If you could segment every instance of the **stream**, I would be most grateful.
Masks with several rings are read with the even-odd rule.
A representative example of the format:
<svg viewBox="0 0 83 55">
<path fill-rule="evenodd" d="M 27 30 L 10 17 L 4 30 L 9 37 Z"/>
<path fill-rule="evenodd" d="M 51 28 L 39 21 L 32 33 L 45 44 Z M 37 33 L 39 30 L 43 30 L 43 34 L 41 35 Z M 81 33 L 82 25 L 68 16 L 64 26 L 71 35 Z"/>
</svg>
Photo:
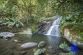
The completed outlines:
<svg viewBox="0 0 83 55">
<path fill-rule="evenodd" d="M 0 55 L 21 55 L 23 51 L 24 53 L 26 51 L 28 52 L 24 55 L 29 55 L 27 54 L 32 55 L 33 55 L 33 50 L 31 49 L 27 50 L 29 49 L 25 50 L 20 50 L 19 46 L 24 43 L 29 42 L 35 42 L 39 43 L 41 41 L 45 41 L 47 44 L 46 48 L 48 49 L 48 54 L 52 55 L 56 53 L 57 53 L 59 43 L 57 42 L 59 42 L 59 38 L 58 37 L 50 36 L 41 35 L 41 34 L 30 35 L 20 34 L 16 34 L 18 35 L 14 35 L 16 36 L 14 37 L 10 40 L 0 39 Z M 33 49 L 34 49 L 34 48 L 33 47 Z M 58 50 L 58 52 L 59 52 L 59 51 Z"/>
<path fill-rule="evenodd" d="M 32 51 L 36 48 L 26 49 L 28 50 L 22 50 L 20 49 L 20 45 L 27 42 L 34 42 L 39 43 L 41 41 L 45 41 L 46 43 L 47 54 L 50 55 L 69 55 L 67 54 L 60 49 L 59 46 L 60 44 L 64 42 L 64 41 L 68 43 L 69 44 L 67 41 L 68 40 L 65 40 L 65 39 L 61 37 L 60 32 L 60 23 L 61 17 L 54 17 L 58 19 L 54 20 L 53 24 L 52 25 L 49 29 L 46 34 L 42 35 L 44 34 L 36 34 L 30 35 L 32 34 L 17 34 L 9 40 L 7 40 L 0 38 L 0 55 L 33 55 L 34 51 Z M 81 54 L 78 55 L 82 55 L 83 53 Z M 63 54 L 60 54 L 61 53 Z"/>
</svg>

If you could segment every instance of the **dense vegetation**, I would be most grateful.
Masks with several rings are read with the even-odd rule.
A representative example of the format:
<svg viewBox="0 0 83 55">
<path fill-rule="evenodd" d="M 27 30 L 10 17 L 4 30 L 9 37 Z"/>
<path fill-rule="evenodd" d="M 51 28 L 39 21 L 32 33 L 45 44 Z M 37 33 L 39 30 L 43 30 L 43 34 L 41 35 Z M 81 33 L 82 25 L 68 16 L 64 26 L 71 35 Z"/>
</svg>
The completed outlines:
<svg viewBox="0 0 83 55">
<path fill-rule="evenodd" d="M 61 15 L 63 17 L 62 21 L 62 25 L 63 27 L 69 25 L 67 26 L 72 26 L 72 28 L 80 30 L 79 31 L 79 32 L 83 31 L 82 27 L 83 27 L 82 23 L 83 25 L 83 1 L 81 0 L 0 0 L 0 23 L 1 23 L 0 25 L 7 25 L 9 27 L 13 27 L 13 26 L 17 27 L 21 26 L 19 27 L 25 26 L 22 24 L 25 24 L 31 27 L 32 27 L 33 31 L 37 26 L 35 26 L 44 19 L 46 18 L 41 19 L 43 18 L 41 17 L 48 17 L 57 15 Z M 80 27 L 79 29 L 75 27 L 78 27 L 76 26 Z"/>
<path fill-rule="evenodd" d="M 59 13 L 63 16 L 62 23 L 62 28 L 66 27 L 72 30 L 73 31 L 74 31 L 78 34 L 82 36 L 83 36 L 83 1 L 81 0 L 68 0 L 64 1 L 65 0 L 61 1 L 61 3 L 59 5 L 60 9 L 59 7 L 59 12 L 57 13 L 61 12 Z"/>
</svg>

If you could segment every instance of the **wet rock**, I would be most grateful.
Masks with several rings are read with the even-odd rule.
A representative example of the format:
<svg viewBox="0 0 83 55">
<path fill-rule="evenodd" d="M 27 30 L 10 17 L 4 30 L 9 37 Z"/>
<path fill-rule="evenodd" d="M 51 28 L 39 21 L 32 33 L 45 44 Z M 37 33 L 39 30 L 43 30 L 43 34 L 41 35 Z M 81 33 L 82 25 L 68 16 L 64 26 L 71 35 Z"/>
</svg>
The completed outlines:
<svg viewBox="0 0 83 55">
<path fill-rule="evenodd" d="M 25 43 L 20 46 L 22 49 L 26 49 L 36 47 L 37 45 L 37 43 L 35 42 L 27 42 L 29 43 Z"/>
<path fill-rule="evenodd" d="M 11 32 L 1 32 L 0 35 L 0 37 L 4 38 L 2 39 L 7 39 L 11 38 L 15 36 L 15 34 Z"/>
<path fill-rule="evenodd" d="M 51 24 L 51 21 L 43 21 L 38 27 L 38 33 L 41 34 L 45 34 L 48 30 Z"/>
<path fill-rule="evenodd" d="M 18 42 L 17 38 L 16 40 L 15 38 L 14 42 Z"/>
<path fill-rule="evenodd" d="M 38 45 L 39 48 L 44 48 L 46 46 L 46 42 L 45 41 L 41 41 Z"/>
</svg>

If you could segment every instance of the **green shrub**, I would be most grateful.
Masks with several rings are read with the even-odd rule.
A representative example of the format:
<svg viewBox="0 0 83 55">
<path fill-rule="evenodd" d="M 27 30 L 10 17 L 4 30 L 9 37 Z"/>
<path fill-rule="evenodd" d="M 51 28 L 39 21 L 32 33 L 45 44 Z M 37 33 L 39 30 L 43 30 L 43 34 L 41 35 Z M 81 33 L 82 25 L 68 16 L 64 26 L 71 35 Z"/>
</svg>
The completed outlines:
<svg viewBox="0 0 83 55">
<path fill-rule="evenodd" d="M 5 18 L 0 20 L 0 25 L 4 25 L 8 27 L 14 27 L 18 28 L 19 27 L 23 27 L 24 25 L 21 21 L 16 19 L 17 18 Z"/>
</svg>

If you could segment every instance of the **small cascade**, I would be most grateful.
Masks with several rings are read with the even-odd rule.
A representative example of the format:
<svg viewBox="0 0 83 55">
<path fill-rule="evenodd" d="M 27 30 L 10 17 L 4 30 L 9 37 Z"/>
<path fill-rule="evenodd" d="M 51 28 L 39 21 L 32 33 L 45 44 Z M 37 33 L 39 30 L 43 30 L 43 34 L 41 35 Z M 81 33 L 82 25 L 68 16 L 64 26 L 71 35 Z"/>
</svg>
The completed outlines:
<svg viewBox="0 0 83 55">
<path fill-rule="evenodd" d="M 46 34 L 47 35 L 54 36 L 58 36 L 59 38 L 60 34 L 59 28 L 61 17 L 59 16 L 54 17 L 57 19 L 53 21 L 52 25 Z"/>
<path fill-rule="evenodd" d="M 59 29 L 60 23 L 60 21 L 62 17 L 58 16 L 53 17 L 57 20 L 54 20 L 51 26 L 47 32 L 46 34 L 48 38 L 48 42 L 49 46 L 48 49 L 49 47 L 49 51 L 51 54 L 55 54 L 58 55 L 60 50 L 59 49 L 59 45 L 61 40 L 60 31 L 60 27 Z"/>
</svg>

